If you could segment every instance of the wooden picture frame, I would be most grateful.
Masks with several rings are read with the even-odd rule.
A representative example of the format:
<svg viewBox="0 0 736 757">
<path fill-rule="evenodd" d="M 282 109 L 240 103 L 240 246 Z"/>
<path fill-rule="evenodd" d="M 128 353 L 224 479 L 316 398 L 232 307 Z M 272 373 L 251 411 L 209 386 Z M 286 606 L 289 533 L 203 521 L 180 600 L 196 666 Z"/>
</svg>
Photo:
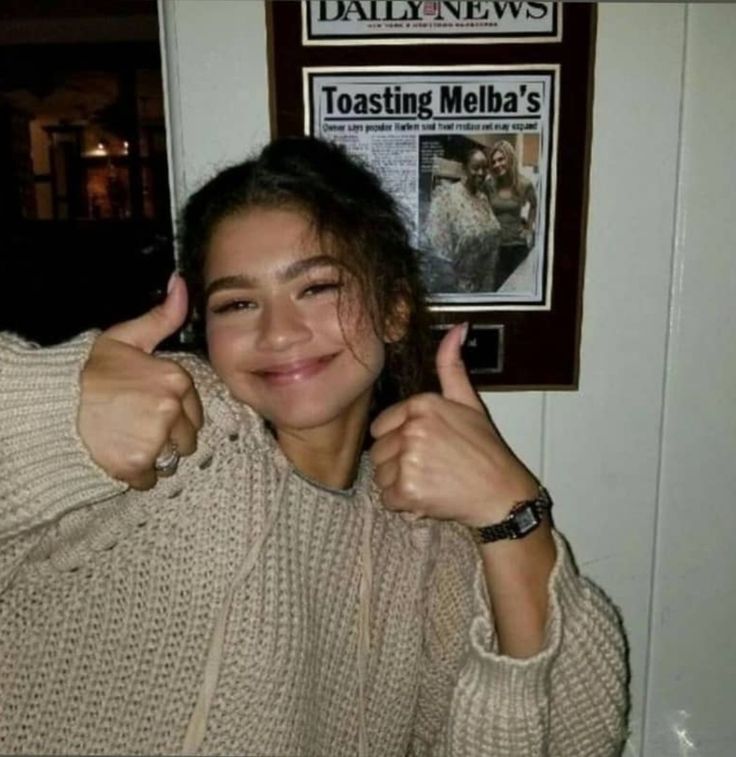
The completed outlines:
<svg viewBox="0 0 736 757">
<path fill-rule="evenodd" d="M 306 27 L 311 2 L 268 2 L 269 63 L 272 136 L 314 134 L 338 141 L 370 163 L 414 219 L 416 243 L 429 260 L 440 258 L 439 243 L 428 239 L 428 230 L 439 222 L 432 204 L 444 191 L 452 208 L 450 184 L 460 176 L 464 153 L 482 151 L 488 159 L 501 160 L 500 140 L 510 143 L 522 180 L 517 184 L 536 200 L 533 223 L 524 217 L 512 231 L 522 230 L 528 247 L 516 245 L 517 264 L 505 244 L 492 266 L 481 261 L 468 272 L 442 273 L 429 266 L 430 302 L 437 338 L 451 324 L 467 320 L 472 324 L 465 357 L 476 388 L 576 388 L 578 377 L 590 135 L 595 8 L 593 4 L 509 3 L 521 19 L 525 8 L 540 16 L 542 5 L 557 5 L 555 19 L 546 38 L 536 27 L 508 28 L 506 35 L 492 16 L 504 3 L 471 3 L 477 16 L 487 9 L 485 36 L 468 37 L 468 28 L 478 29 L 477 20 L 448 18 L 449 9 L 459 12 L 462 2 L 424 3 L 421 8 L 443 12 L 442 35 L 427 33 L 431 20 L 407 16 L 401 24 L 402 1 L 392 0 L 392 23 L 352 24 L 381 5 L 364 0 L 320 0 L 319 6 L 337 29 L 330 39 L 315 39 Z M 503 208 L 501 190 L 494 190 L 491 175 L 482 186 L 495 208 Z M 351 8 L 350 18 L 340 21 L 336 11 Z M 350 27 L 338 42 L 341 22 Z M 516 213 L 530 212 L 530 199 Z M 495 265 L 498 274 L 485 275 Z M 502 240 L 510 229 L 503 225 Z"/>
</svg>

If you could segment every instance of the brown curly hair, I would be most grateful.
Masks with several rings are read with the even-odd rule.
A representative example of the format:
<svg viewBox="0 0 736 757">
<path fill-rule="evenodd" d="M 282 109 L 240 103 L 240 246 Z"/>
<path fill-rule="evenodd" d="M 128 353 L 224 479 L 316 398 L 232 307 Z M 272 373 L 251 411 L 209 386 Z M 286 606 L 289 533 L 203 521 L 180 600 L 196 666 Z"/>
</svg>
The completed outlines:
<svg viewBox="0 0 736 757">
<path fill-rule="evenodd" d="M 431 340 L 418 252 L 411 243 L 409 232 L 400 208 L 372 171 L 338 145 L 310 137 L 275 139 L 254 158 L 222 170 L 190 197 L 182 212 L 180 245 L 182 272 L 189 287 L 192 305 L 190 328 L 195 347 L 205 352 L 203 270 L 209 244 L 216 227 L 222 220 L 255 207 L 290 208 L 303 212 L 312 220 L 317 237 L 355 279 L 376 333 L 382 335 L 386 324 L 399 317 L 402 323 L 403 337 L 386 345 L 386 363 L 374 390 L 373 416 L 392 403 L 435 387 L 431 366 Z"/>
</svg>

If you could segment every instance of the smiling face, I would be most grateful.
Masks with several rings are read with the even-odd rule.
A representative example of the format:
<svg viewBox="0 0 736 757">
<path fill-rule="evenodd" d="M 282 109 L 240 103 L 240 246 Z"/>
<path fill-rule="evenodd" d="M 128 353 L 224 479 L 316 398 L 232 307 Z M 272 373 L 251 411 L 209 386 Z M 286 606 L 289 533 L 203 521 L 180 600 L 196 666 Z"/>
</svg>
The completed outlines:
<svg viewBox="0 0 736 757">
<path fill-rule="evenodd" d="M 506 155 L 500 150 L 496 150 L 491 156 L 491 169 L 494 175 L 498 177 L 504 176 L 508 171 L 508 161 Z"/>
<path fill-rule="evenodd" d="M 475 192 L 479 191 L 483 184 L 487 176 L 488 170 L 488 161 L 483 150 L 475 150 L 470 155 L 465 165 L 465 169 L 467 177 L 467 184 L 470 189 Z"/>
<path fill-rule="evenodd" d="M 277 430 L 303 432 L 313 429 L 361 427 L 366 423 L 373 387 L 384 365 L 384 346 L 365 310 L 355 282 L 319 242 L 307 217 L 295 210 L 255 207 L 239 215 L 227 217 L 216 226 L 209 244 L 204 271 L 208 352 L 211 364 L 233 394 L 272 423 Z"/>
</svg>

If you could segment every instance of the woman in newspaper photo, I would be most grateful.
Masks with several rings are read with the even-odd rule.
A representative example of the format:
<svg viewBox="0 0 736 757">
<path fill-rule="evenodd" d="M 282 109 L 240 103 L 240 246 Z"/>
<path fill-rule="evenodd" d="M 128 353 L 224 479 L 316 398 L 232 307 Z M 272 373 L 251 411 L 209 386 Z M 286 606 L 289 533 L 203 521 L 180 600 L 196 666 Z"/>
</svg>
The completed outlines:
<svg viewBox="0 0 736 757">
<path fill-rule="evenodd" d="M 467 152 L 463 161 L 464 178 L 451 184 L 441 184 L 435 189 L 430 204 L 425 233 L 428 244 L 425 279 L 430 292 L 456 293 L 477 292 L 493 292 L 497 289 L 496 276 L 501 230 L 484 189 L 489 167 L 488 159 L 482 147 L 473 146 Z"/>
<path fill-rule="evenodd" d="M 468 325 L 456 325 L 432 351 L 417 255 L 394 201 L 371 172 L 336 146 L 309 137 L 273 141 L 256 157 L 223 170 L 190 197 L 181 217 L 182 276 L 173 274 L 165 301 L 136 319 L 44 349 L 9 334 L 0 336 L 0 748 L 2 754 L 216 754 L 404 757 L 408 755 L 603 757 L 618 754 L 625 737 L 628 674 L 618 613 L 598 589 L 578 574 L 565 541 L 552 526 L 549 494 L 502 440 L 470 382 L 459 352 Z M 154 349 L 184 325 L 189 315 L 202 352 L 162 353 Z"/>
<path fill-rule="evenodd" d="M 489 153 L 491 171 L 486 186 L 492 209 L 501 227 L 501 238 L 497 269 L 497 287 L 501 287 L 510 275 L 523 261 L 528 255 L 533 244 L 536 224 L 537 206 L 537 196 L 531 181 L 524 176 L 519 169 L 517 153 L 508 141 L 502 140 L 493 145 Z"/>
</svg>

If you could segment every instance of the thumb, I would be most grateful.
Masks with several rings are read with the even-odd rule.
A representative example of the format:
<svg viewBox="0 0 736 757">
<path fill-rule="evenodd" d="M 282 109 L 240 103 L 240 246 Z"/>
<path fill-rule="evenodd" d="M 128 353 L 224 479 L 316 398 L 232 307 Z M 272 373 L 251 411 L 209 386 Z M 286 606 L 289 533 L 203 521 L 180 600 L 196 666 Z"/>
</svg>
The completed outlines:
<svg viewBox="0 0 736 757">
<path fill-rule="evenodd" d="M 465 340 L 469 324 L 465 323 L 454 326 L 441 340 L 436 355 L 436 368 L 443 398 L 480 410 L 484 408 L 470 381 L 465 365 L 461 356 L 461 348 Z"/>
<path fill-rule="evenodd" d="M 167 297 L 164 302 L 154 307 L 146 313 L 134 319 L 115 325 L 106 331 L 105 335 L 124 343 L 142 350 L 148 353 L 152 353 L 160 342 L 172 335 L 183 325 L 186 320 L 188 308 L 188 297 L 186 285 L 183 279 L 175 272 L 169 282 Z"/>
</svg>

